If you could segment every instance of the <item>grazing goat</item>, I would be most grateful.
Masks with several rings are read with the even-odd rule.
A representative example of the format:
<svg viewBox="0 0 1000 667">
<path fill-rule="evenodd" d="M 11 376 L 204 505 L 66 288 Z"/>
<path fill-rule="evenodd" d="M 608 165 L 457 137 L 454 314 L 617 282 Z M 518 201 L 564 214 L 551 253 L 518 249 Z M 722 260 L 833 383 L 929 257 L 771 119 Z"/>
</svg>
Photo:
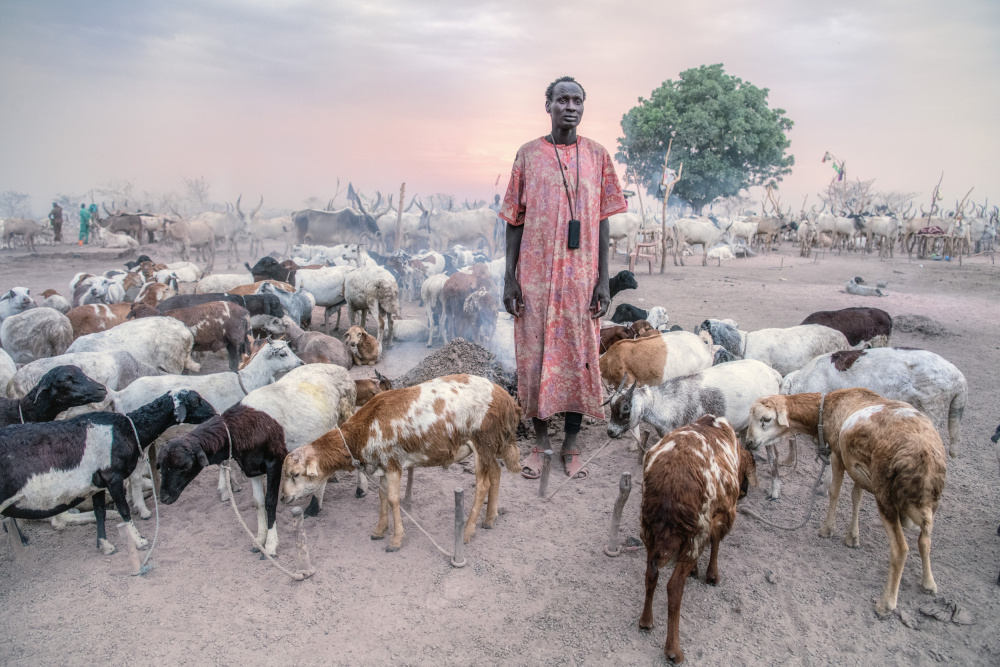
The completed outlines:
<svg viewBox="0 0 1000 667">
<path fill-rule="evenodd" d="M 644 606 L 639 620 L 639 628 L 648 630 L 653 628 L 653 600 L 661 568 L 677 563 L 667 584 L 668 618 L 664 655 L 674 663 L 684 662 L 684 654 L 680 647 L 679 628 L 681 602 L 688 576 L 697 576 L 697 562 L 707 544 L 711 547 L 705 582 L 716 587 L 719 583 L 718 556 L 720 542 L 729 532 L 735 519 L 737 500 L 745 494 L 748 486 L 757 486 L 754 457 L 738 443 L 734 430 L 725 418 L 706 415 L 667 434 L 645 453 L 643 463 L 643 488 L 640 519 L 641 537 L 647 553 Z"/>
<path fill-rule="evenodd" d="M 236 371 L 251 334 L 250 316 L 247 310 L 238 305 L 227 302 L 212 302 L 187 308 L 171 310 L 167 313 L 168 317 L 181 321 L 189 329 L 193 336 L 193 352 L 215 352 L 223 349 L 227 349 L 230 371 Z M 136 318 L 159 317 L 159 311 L 146 307 L 141 304 L 136 304 L 132 312 Z"/>
<path fill-rule="evenodd" d="M 105 554 L 112 554 L 116 548 L 105 538 L 105 488 L 109 493 L 136 546 L 143 549 L 148 545 L 133 524 L 123 484 L 135 468 L 143 450 L 170 426 L 181 422 L 200 423 L 216 412 L 194 392 L 176 391 L 164 395 L 127 415 L 105 412 L 89 413 L 66 421 L 12 425 L 0 430 L 0 510 L 4 516 L 29 519 L 44 519 L 60 514 L 92 496 L 97 524 L 97 547 Z"/>
<path fill-rule="evenodd" d="M 359 326 L 352 326 L 344 335 L 344 343 L 350 353 L 353 363 L 357 365 L 375 365 L 381 357 L 382 351 L 382 342 L 369 334 Z"/>
<path fill-rule="evenodd" d="M 278 543 L 275 520 L 282 464 L 287 451 L 297 449 L 342 423 L 355 412 L 356 386 L 345 369 L 331 365 L 308 365 L 293 370 L 275 383 L 253 391 L 237 405 L 226 411 L 220 420 L 211 420 L 198 429 L 167 442 L 156 454 L 161 476 L 162 499 L 168 504 L 172 503 L 203 468 L 227 460 L 229 444 L 223 422 L 231 432 L 234 458 L 251 482 L 258 515 L 258 540 L 270 555 L 275 556 Z M 325 485 L 320 485 L 306 511 L 307 515 L 315 516 L 321 508 Z M 362 497 L 365 493 L 359 486 L 355 495 Z M 267 497 L 264 489 L 266 475 Z"/>
<path fill-rule="evenodd" d="M 122 389 L 140 377 L 161 374 L 158 369 L 137 361 L 129 352 L 119 351 L 74 353 L 34 361 L 18 369 L 6 385 L 6 395 L 11 398 L 20 398 L 28 395 L 46 373 L 59 366 L 74 366 L 80 368 L 86 376 L 102 384 L 109 389 Z"/>
<path fill-rule="evenodd" d="M 392 389 L 392 384 L 390 380 L 380 374 L 376 367 L 375 371 L 375 379 L 361 379 L 355 380 L 356 390 L 356 407 L 361 407 L 371 400 L 376 394 Z"/>
<path fill-rule="evenodd" d="M 892 317 L 885 311 L 877 308 L 861 307 L 851 307 L 834 311 L 820 311 L 812 313 L 801 322 L 802 325 L 815 324 L 823 325 L 843 333 L 852 347 L 864 342 L 870 347 L 888 347 L 892 330 Z"/>
<path fill-rule="evenodd" d="M 7 317 L 0 326 L 0 342 L 16 364 L 26 364 L 39 359 L 60 355 L 67 351 L 73 340 L 72 325 L 65 315 L 51 308 L 35 308 Z"/>
<path fill-rule="evenodd" d="M 54 420 L 60 413 L 72 407 L 103 401 L 106 395 L 106 389 L 102 384 L 86 376 L 77 366 L 58 366 L 47 372 L 25 397 L 17 398 L 0 398 L 0 427 L 31 422 L 45 422 Z"/>
<path fill-rule="evenodd" d="M 400 481 L 403 470 L 416 467 L 447 466 L 474 454 L 476 470 L 475 498 L 464 529 L 464 541 L 469 543 L 485 500 L 489 495 L 483 527 L 491 529 L 498 514 L 497 504 L 501 473 L 497 458 L 502 458 L 508 471 L 519 470 L 519 452 L 516 442 L 516 429 L 520 419 L 520 411 L 513 399 L 500 387 L 481 377 L 462 374 L 446 376 L 412 387 L 379 393 L 342 425 L 302 448 L 291 452 L 285 460 L 281 491 L 282 501 L 288 503 L 318 491 L 335 471 L 352 469 L 352 458 L 368 474 L 380 477 L 380 519 L 372 534 L 372 539 L 383 539 L 388 528 L 390 508 L 393 516 L 393 532 L 387 552 L 398 551 L 405 536 L 399 508 Z"/>
<path fill-rule="evenodd" d="M 968 396 L 968 384 L 964 375 L 957 367 L 935 353 L 922 350 L 883 347 L 857 351 L 842 351 L 818 356 L 799 370 L 786 375 L 781 386 L 781 394 L 794 394 L 812 392 L 826 392 L 854 387 L 864 387 L 888 399 L 907 402 L 934 420 L 947 421 L 949 436 L 949 451 L 952 457 L 957 455 L 960 442 L 959 432 Z"/>
<path fill-rule="evenodd" d="M 23 287 L 14 287 L 0 297 L 0 321 L 14 315 L 36 307 L 35 303 L 30 295 L 30 289 Z"/>
<path fill-rule="evenodd" d="M 650 336 L 616 342 L 600 359 L 600 369 L 603 380 L 612 387 L 618 387 L 625 378 L 643 385 L 658 386 L 670 378 L 688 375 L 709 368 L 712 364 L 712 356 L 705 344 L 694 334 L 682 331 L 664 333 L 657 336 Z"/>
<path fill-rule="evenodd" d="M 183 322 L 169 317 L 149 317 L 136 320 L 130 320 L 106 331 L 86 335 L 79 338 L 68 347 L 66 353 L 110 351 L 124 350 L 128 352 L 138 361 L 160 369 L 165 372 L 179 374 L 186 368 L 196 370 L 200 367 L 190 357 L 195 337 Z"/>
<path fill-rule="evenodd" d="M 866 389 L 850 388 L 824 394 L 814 393 L 764 397 L 752 406 L 746 446 L 752 450 L 800 432 L 817 438 L 823 455 L 823 442 L 829 449 L 832 472 L 828 512 L 818 535 L 830 537 L 835 525 L 837 504 L 845 470 L 853 481 L 851 525 L 844 541 L 847 546 L 857 548 L 859 544 L 859 509 L 864 490 L 874 495 L 890 547 L 890 563 L 887 583 L 874 610 L 883 617 L 896 608 L 899 585 L 908 549 L 902 528 L 913 523 L 921 528 L 918 543 L 923 572 L 921 587 L 927 593 L 938 592 L 930 564 L 931 535 L 935 513 L 944 488 L 946 463 L 943 445 L 931 421 L 907 403 L 886 399 Z"/>
<path fill-rule="evenodd" d="M 819 355 L 840 350 L 847 350 L 851 347 L 843 333 L 825 326 L 814 324 L 782 328 L 767 328 L 748 333 L 737 329 L 734 325 L 719 320 L 707 319 L 695 330 L 708 343 L 724 346 L 736 359 L 755 359 L 765 363 L 784 375 L 800 368 Z"/>
</svg>

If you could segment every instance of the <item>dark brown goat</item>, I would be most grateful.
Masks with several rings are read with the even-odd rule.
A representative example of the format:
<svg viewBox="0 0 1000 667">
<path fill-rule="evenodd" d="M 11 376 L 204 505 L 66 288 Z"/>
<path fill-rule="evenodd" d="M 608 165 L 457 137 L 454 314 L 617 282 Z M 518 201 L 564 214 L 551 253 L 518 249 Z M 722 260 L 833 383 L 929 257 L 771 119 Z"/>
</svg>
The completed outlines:
<svg viewBox="0 0 1000 667">
<path fill-rule="evenodd" d="M 650 331 L 657 335 L 661 332 L 652 327 L 647 320 L 637 320 L 629 326 L 617 325 L 600 329 L 600 342 L 599 353 L 604 354 L 612 345 L 620 340 L 626 340 L 633 339 L 647 335 Z"/>
<path fill-rule="evenodd" d="M 888 347 L 892 329 L 892 317 L 885 311 L 880 309 L 868 307 L 851 307 L 834 311 L 819 311 L 811 314 L 803 320 L 801 324 L 818 324 L 832 328 L 844 334 L 851 346 L 855 346 L 864 341 L 868 343 L 870 347 Z"/>
<path fill-rule="evenodd" d="M 357 391 L 356 400 L 356 407 L 360 407 L 364 405 L 379 393 L 392 389 L 392 384 L 390 380 L 383 376 L 375 369 L 376 379 L 359 379 L 355 381 Z"/>
<path fill-rule="evenodd" d="M 214 352 L 224 348 L 228 351 L 230 371 L 238 370 L 242 354 L 246 352 L 251 333 L 250 316 L 247 310 L 240 306 L 226 301 L 219 301 L 168 311 L 166 315 L 179 320 L 185 324 L 194 336 L 193 352 Z M 159 311 L 142 304 L 135 304 L 128 317 L 135 318 L 162 315 Z"/>
<path fill-rule="evenodd" d="M 483 262 L 472 265 L 471 273 L 458 272 L 449 277 L 442 288 L 441 299 L 444 305 L 444 313 L 446 318 L 445 335 L 451 338 L 463 335 L 462 324 L 465 320 L 464 308 L 466 299 L 475 291 L 482 289 L 495 293 L 496 287 L 490 275 L 488 267 Z"/>
</svg>

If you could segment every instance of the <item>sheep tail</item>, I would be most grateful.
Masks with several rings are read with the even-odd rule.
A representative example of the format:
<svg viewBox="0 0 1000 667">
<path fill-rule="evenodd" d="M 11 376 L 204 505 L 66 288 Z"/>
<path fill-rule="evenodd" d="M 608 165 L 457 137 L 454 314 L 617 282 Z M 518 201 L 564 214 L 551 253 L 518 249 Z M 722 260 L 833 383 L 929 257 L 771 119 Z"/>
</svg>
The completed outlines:
<svg viewBox="0 0 1000 667">
<path fill-rule="evenodd" d="M 960 440 L 959 432 L 961 421 L 963 417 L 966 404 L 967 394 L 967 388 L 955 394 L 950 403 L 948 414 L 949 448 L 949 453 L 952 458 L 957 457 Z"/>
</svg>

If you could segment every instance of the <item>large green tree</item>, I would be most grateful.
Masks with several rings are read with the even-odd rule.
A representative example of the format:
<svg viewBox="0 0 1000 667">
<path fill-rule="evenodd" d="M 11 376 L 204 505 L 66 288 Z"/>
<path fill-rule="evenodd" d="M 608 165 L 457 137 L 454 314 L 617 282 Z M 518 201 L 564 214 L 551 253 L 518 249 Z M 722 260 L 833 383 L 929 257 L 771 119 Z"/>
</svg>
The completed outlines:
<svg viewBox="0 0 1000 667">
<path fill-rule="evenodd" d="M 707 203 L 721 196 L 732 196 L 751 186 L 780 181 L 783 175 L 791 173 L 794 157 L 784 154 L 790 143 L 785 134 L 793 125 L 783 109 L 770 109 L 767 103 L 768 91 L 725 73 L 721 63 L 683 71 L 676 81 L 668 80 L 624 115 L 621 122 L 624 137 L 618 139 L 619 149 L 615 158 L 627 166 L 639 183 L 655 196 L 658 191 L 668 144 L 673 139 L 668 166 L 676 170 L 683 161 L 683 174 L 672 192 L 690 203 L 697 213 Z"/>
</svg>

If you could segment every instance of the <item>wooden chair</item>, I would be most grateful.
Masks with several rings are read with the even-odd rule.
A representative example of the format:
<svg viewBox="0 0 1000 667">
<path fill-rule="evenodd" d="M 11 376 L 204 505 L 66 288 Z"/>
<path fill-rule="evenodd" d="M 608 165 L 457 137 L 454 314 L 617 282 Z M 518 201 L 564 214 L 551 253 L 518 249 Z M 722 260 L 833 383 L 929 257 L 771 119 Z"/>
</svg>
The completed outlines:
<svg viewBox="0 0 1000 667">
<path fill-rule="evenodd" d="M 637 237 L 637 242 L 630 255 L 629 262 L 629 270 L 634 272 L 636 261 L 647 261 L 650 275 L 652 275 L 654 262 L 658 259 L 661 246 L 659 239 L 659 230 L 650 230 L 648 231 L 640 231 Z"/>
</svg>

